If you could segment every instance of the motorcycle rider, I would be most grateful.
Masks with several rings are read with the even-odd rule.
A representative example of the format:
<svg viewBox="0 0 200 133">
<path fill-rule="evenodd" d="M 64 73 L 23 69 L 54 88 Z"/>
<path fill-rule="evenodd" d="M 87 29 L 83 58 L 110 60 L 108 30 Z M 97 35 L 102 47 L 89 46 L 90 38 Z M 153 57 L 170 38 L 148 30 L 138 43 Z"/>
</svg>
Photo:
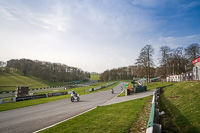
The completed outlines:
<svg viewBox="0 0 200 133">
<path fill-rule="evenodd" d="M 114 94 L 114 90 L 115 89 L 111 88 L 111 93 Z"/>
<path fill-rule="evenodd" d="M 79 95 L 73 90 L 72 89 L 71 100 L 73 103 L 75 99 L 76 100 L 79 101 L 80 99 Z"/>
<path fill-rule="evenodd" d="M 72 92 L 73 96 L 77 97 L 77 92 L 76 94 L 75 90 L 72 90 Z"/>
</svg>

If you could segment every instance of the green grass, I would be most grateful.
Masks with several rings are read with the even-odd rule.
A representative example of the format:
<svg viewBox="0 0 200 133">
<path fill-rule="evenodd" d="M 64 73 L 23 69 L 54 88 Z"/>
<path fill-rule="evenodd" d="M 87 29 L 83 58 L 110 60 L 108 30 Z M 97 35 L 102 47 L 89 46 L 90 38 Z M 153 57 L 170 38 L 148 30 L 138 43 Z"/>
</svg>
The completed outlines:
<svg viewBox="0 0 200 133">
<path fill-rule="evenodd" d="M 0 111 L 2 111 L 14 109 L 24 107 L 40 104 L 54 101 L 63 99 L 68 98 L 71 96 L 69 95 L 61 95 L 63 96 L 59 96 L 44 98 L 36 99 L 32 100 L 22 101 L 11 103 L 0 104 Z M 110 89 L 118 85 L 119 83 L 120 82 L 115 82 L 117 83 L 113 85 L 100 90 L 95 91 L 91 92 L 88 91 L 88 89 L 85 90 L 86 87 L 82 87 L 65 90 L 68 91 L 75 90 L 78 94 L 82 95 L 92 93 L 99 91 L 109 90 Z M 112 82 L 108 82 L 104 83 L 98 83 L 95 85 L 88 87 L 86 88 L 89 88 L 101 86 Z M 49 92 L 42 92 L 40 93 L 36 93 L 39 94 L 45 94 Z"/>
<path fill-rule="evenodd" d="M 144 108 L 145 104 L 150 97 L 147 97 L 122 103 L 119 103 L 107 106 L 102 106 L 98 107 L 95 109 L 81 115 L 48 129 L 40 132 L 45 133 L 55 133 L 53 132 L 62 133 L 112 133 L 125 133 L 129 132 L 130 128 L 132 127 L 132 123 L 135 122 L 138 116 L 142 110 Z"/>
<path fill-rule="evenodd" d="M 172 84 L 174 83 L 166 82 L 152 82 L 150 83 L 145 83 L 146 87 L 147 85 L 147 90 L 154 89 L 158 88 L 156 87 L 160 87 L 167 86 Z"/>
<path fill-rule="evenodd" d="M 31 76 L 23 76 L 16 72 L 11 71 L 10 73 L 4 73 L 0 75 L 0 92 L 5 91 L 14 91 L 16 90 L 16 86 L 29 86 L 29 89 L 40 88 L 56 86 L 63 86 L 73 84 L 72 82 L 51 82 L 45 81 L 35 77 Z"/>
<path fill-rule="evenodd" d="M 174 85 L 164 88 L 163 87 L 164 91 L 161 95 L 159 99 L 159 107 L 160 111 L 165 111 L 165 115 L 162 116 L 163 132 L 174 133 L 174 132 L 179 133 L 190 133 L 188 132 L 195 133 L 200 132 L 200 82 L 181 82 L 179 83 L 175 83 Z"/>
<path fill-rule="evenodd" d="M 98 74 L 90 74 L 90 80 L 99 80 L 100 75 Z"/>
<path fill-rule="evenodd" d="M 150 82 L 152 83 L 147 83 L 149 84 L 145 83 L 146 87 L 147 85 L 147 90 L 156 89 L 154 88 L 166 86 L 173 84 L 174 83 L 162 82 Z M 132 89 L 133 85 L 131 82 L 132 81 L 128 81 L 128 83 Z M 125 91 L 118 96 L 118 97 L 125 96 Z"/>
<path fill-rule="evenodd" d="M 38 79 L 24 76 L 20 75 L 16 73 L 5 73 L 2 75 L 0 75 L 0 89 L 1 93 L 3 91 L 11 91 L 16 90 L 16 86 L 29 86 L 30 89 L 35 88 L 39 88 L 48 87 L 50 86 L 44 83 L 39 81 Z"/>
<path fill-rule="evenodd" d="M 57 92 L 62 92 L 75 90 L 78 94 L 82 95 L 90 93 L 89 90 L 91 88 L 95 88 L 101 86 L 107 85 L 108 84 L 113 82 L 115 81 L 111 81 L 109 82 L 99 82 L 89 86 L 83 87 L 79 87 L 65 90 L 55 91 Z M 54 93 L 56 92 L 54 91 L 46 91 L 44 92 L 40 92 L 34 94 L 36 95 L 41 94 Z M 106 88 L 105 90 L 106 90 L 109 88 L 116 86 L 116 85 L 120 83 L 118 81 L 117 83 L 111 86 Z M 105 89 L 103 89 L 99 90 L 95 91 L 95 92 L 104 90 Z"/>
<path fill-rule="evenodd" d="M 55 86 L 59 86 L 72 85 L 74 83 L 69 81 L 70 82 L 52 82 L 40 80 L 42 82 L 46 84 L 51 87 Z"/>
<path fill-rule="evenodd" d="M 125 91 L 122 92 L 122 93 L 118 95 L 118 97 L 122 97 L 125 96 Z"/>
</svg>

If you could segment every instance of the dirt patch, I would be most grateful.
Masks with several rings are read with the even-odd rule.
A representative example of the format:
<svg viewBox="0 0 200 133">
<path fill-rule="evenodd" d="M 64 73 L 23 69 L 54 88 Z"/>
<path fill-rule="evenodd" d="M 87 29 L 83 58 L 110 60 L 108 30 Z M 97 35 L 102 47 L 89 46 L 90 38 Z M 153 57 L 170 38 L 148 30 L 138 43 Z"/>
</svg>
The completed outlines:
<svg viewBox="0 0 200 133">
<path fill-rule="evenodd" d="M 139 116 L 137 120 L 135 121 L 137 122 L 134 122 L 132 127 L 131 128 L 129 133 L 145 133 L 147 128 L 147 124 L 149 119 L 150 111 L 151 113 L 151 109 L 152 103 L 151 105 L 152 101 L 152 98 L 149 98 L 145 106 Z"/>
<path fill-rule="evenodd" d="M 181 96 L 170 96 L 172 97 L 168 97 L 171 99 L 177 99 Z"/>
</svg>

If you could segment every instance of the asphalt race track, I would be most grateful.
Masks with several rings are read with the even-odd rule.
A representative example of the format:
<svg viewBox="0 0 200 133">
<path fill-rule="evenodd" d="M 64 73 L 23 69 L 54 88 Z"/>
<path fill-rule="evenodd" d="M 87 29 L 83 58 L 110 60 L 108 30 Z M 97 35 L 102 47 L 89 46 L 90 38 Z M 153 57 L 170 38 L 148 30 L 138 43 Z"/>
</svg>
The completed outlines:
<svg viewBox="0 0 200 133">
<path fill-rule="evenodd" d="M 115 89 L 114 90 L 115 94 L 111 94 L 110 90 L 98 92 L 80 96 L 80 102 L 76 102 L 72 103 L 69 98 L 67 99 L 60 100 L 47 103 L 43 104 L 26 107 L 23 108 L 6 111 L 0 112 L 0 132 L 3 133 L 30 133 L 49 126 L 74 116 L 85 111 L 95 107 L 101 105 L 110 100 L 120 93 L 121 91 L 121 84 L 120 84 L 113 88 Z"/>
</svg>

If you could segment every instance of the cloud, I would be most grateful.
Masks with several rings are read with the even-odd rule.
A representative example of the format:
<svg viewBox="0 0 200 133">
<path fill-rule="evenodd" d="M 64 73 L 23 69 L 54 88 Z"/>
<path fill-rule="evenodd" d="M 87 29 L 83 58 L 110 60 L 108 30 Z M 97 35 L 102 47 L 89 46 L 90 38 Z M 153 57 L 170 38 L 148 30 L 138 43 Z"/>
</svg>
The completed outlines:
<svg viewBox="0 0 200 133">
<path fill-rule="evenodd" d="M 0 3 L 0 16 L 1 16 L 9 20 L 17 20 L 17 17 L 16 19 L 15 15 L 17 11 L 14 9 L 8 7 L 4 5 L 1 5 Z"/>
<path fill-rule="evenodd" d="M 84 70 L 101 72 L 105 70 L 127 65 L 134 64 L 135 60 L 138 56 L 140 51 L 144 46 L 149 44 L 159 51 L 159 47 L 163 45 L 169 45 L 170 47 L 183 46 L 189 45 L 193 41 L 199 41 L 198 39 L 199 35 L 178 37 L 174 37 L 171 33 L 177 30 L 172 22 L 168 19 L 174 11 L 168 13 L 170 8 L 165 8 L 166 1 L 148 0 L 135 0 L 131 1 L 113 0 L 100 0 L 96 1 L 92 0 L 64 1 L 38 0 L 34 1 L 18 0 L 10 2 L 1 0 L 0 3 L 0 34 L 1 36 L 0 41 L 4 54 L 9 53 L 9 58 L 7 55 L 4 59 L 21 58 L 28 58 L 63 63 L 68 65 L 82 68 Z M 170 1 L 167 7 L 172 7 L 172 0 Z M 181 36 L 179 30 L 177 36 Z M 19 54 L 17 51 L 24 51 Z M 175 18 L 173 22 L 178 22 Z M 176 6 L 180 2 L 175 3 Z M 172 30 L 169 31 L 170 26 Z M 180 26 L 178 28 L 182 30 Z"/>
<path fill-rule="evenodd" d="M 155 50 L 154 59 L 155 63 L 158 67 L 159 63 L 159 61 L 158 60 L 160 47 L 164 46 L 168 46 L 172 49 L 179 47 L 181 47 L 185 48 L 191 44 L 194 43 L 199 43 L 200 45 L 200 34 L 196 34 L 198 35 L 194 35 L 179 37 L 160 37 L 148 40 L 146 43 L 152 45 Z"/>
<path fill-rule="evenodd" d="M 164 5 L 166 1 L 167 0 L 158 1 L 160 0 L 133 0 L 132 3 L 134 6 L 139 6 L 149 8 L 153 8 Z"/>
<path fill-rule="evenodd" d="M 198 35 L 193 35 L 181 37 L 160 37 L 155 39 L 151 39 L 146 42 L 154 45 L 157 46 L 164 46 L 166 45 L 171 47 L 172 48 L 180 47 L 182 46 L 184 47 L 189 45 L 193 43 L 200 43 L 200 34 L 196 34 Z"/>
<path fill-rule="evenodd" d="M 95 28 L 95 31 L 99 31 L 100 34 L 104 33 L 113 34 L 114 36 L 118 36 L 128 32 L 136 32 L 151 31 L 154 27 L 153 20 L 149 17 L 149 13 L 138 9 L 133 8 L 128 4 L 122 2 L 118 3 L 110 2 L 97 2 L 97 4 L 94 2 L 89 2 L 85 1 L 81 2 L 73 1 L 75 2 L 64 3 L 56 2 L 58 3 L 52 2 L 48 2 L 48 8 L 51 9 L 49 13 L 45 12 L 43 13 L 39 12 L 35 12 L 29 5 L 19 4 L 17 6 L 11 5 L 1 6 L 2 13 L 6 19 L 10 19 L 14 20 L 17 19 L 21 21 L 25 21 L 32 24 L 39 26 L 46 29 L 51 29 L 61 31 L 82 32 L 90 34 L 89 32 L 93 33 Z M 23 11 L 21 10 L 23 7 Z"/>
<path fill-rule="evenodd" d="M 180 7 L 184 9 L 188 9 L 198 6 L 200 6 L 200 2 L 198 1 L 193 1 L 187 4 L 182 4 Z"/>
</svg>

